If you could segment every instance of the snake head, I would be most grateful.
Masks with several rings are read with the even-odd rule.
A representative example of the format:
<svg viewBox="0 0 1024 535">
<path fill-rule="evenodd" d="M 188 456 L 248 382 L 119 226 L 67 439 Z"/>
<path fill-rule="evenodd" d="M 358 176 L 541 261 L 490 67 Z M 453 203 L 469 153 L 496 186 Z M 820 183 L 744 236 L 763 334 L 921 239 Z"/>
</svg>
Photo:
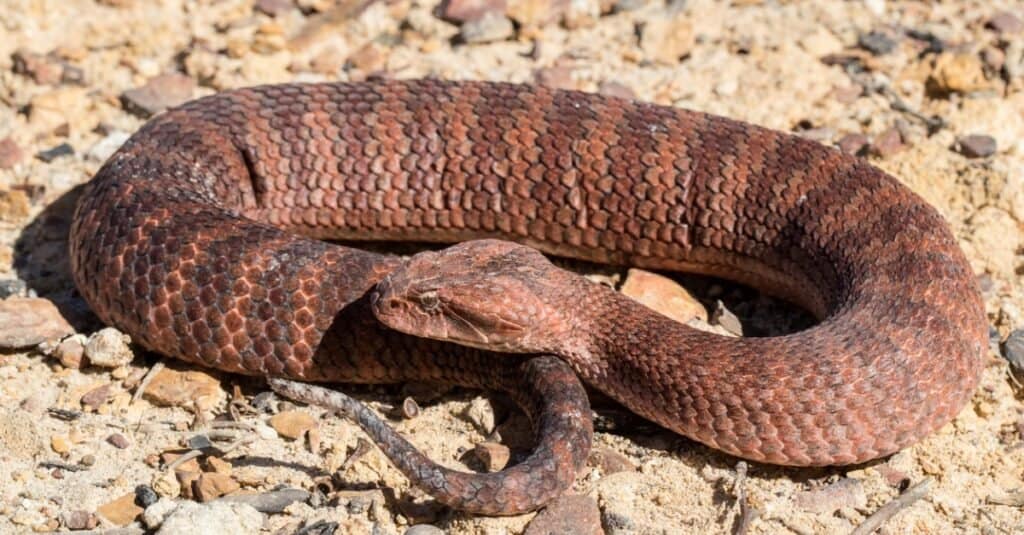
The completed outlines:
<svg viewBox="0 0 1024 535">
<path fill-rule="evenodd" d="M 375 316 L 390 328 L 416 336 L 447 341 L 494 351 L 532 353 L 552 350 L 549 342 L 567 324 L 551 298 L 558 294 L 557 282 L 564 272 L 554 266 L 540 253 L 525 246 L 498 240 L 478 240 L 462 243 L 440 251 L 418 253 L 382 280 L 370 297 Z"/>
</svg>

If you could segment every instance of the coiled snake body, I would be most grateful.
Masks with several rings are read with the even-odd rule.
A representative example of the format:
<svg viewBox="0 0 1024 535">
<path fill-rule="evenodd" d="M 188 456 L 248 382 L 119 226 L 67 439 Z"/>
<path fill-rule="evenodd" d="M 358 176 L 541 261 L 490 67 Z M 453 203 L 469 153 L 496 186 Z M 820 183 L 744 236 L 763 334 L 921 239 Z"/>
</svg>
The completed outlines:
<svg viewBox="0 0 1024 535">
<path fill-rule="evenodd" d="M 648 419 L 705 444 L 745 458 L 790 466 L 856 463 L 894 452 L 949 421 L 965 403 L 979 380 L 987 333 L 983 308 L 971 270 L 941 217 L 914 193 L 863 161 L 803 139 L 716 116 L 607 97 L 510 84 L 426 80 L 254 87 L 208 96 L 164 113 L 144 126 L 98 172 L 81 199 L 70 234 L 74 281 L 97 314 L 154 351 L 229 371 L 319 381 L 387 382 L 432 379 L 517 390 L 519 370 L 528 357 L 486 352 L 554 353 L 584 380 Z M 486 238 L 514 240 L 544 252 L 594 261 L 710 274 L 746 283 L 803 305 L 822 321 L 811 329 L 779 337 L 729 339 L 679 325 L 613 292 L 555 268 L 528 248 L 487 240 L 401 260 L 318 241 L 325 238 L 450 242 Z M 581 453 L 552 441 L 560 476 L 580 465 Z M 532 484 L 528 473 L 512 485 L 496 476 L 511 495 Z M 589 426 L 566 432 L 589 446 Z M 573 427 L 565 417 L 552 425 Z"/>
</svg>

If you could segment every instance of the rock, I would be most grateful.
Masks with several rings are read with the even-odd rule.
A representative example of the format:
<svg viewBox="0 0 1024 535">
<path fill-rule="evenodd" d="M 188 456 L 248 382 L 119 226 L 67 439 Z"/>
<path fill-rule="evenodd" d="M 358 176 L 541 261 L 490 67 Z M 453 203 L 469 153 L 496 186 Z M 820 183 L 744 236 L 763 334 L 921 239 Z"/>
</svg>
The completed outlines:
<svg viewBox="0 0 1024 535">
<path fill-rule="evenodd" d="M 514 35 L 514 28 L 511 20 L 502 14 L 495 12 L 487 12 L 482 17 L 465 22 L 461 25 L 459 36 L 465 43 L 476 44 L 500 41 L 507 39 Z"/>
<path fill-rule="evenodd" d="M 208 471 L 214 472 L 226 475 L 231 475 L 233 471 L 233 467 L 231 463 L 217 457 L 211 456 L 206 458 L 205 463 Z"/>
<path fill-rule="evenodd" d="M 289 11 L 295 7 L 293 0 L 257 0 L 254 5 L 254 9 L 257 11 L 273 17 L 276 17 Z"/>
<path fill-rule="evenodd" d="M 84 335 L 78 334 L 74 334 L 62 340 L 53 352 L 53 356 L 59 360 L 63 366 L 72 369 L 80 369 L 86 364 L 83 359 L 84 353 L 84 347 L 87 339 Z"/>
<path fill-rule="evenodd" d="M 412 526 L 405 530 L 404 535 L 443 535 L 446 533 L 439 528 L 428 524 L 420 524 Z"/>
<path fill-rule="evenodd" d="M 111 155 L 127 141 L 131 134 L 126 132 L 115 130 L 87 150 L 86 154 L 86 158 L 95 162 L 101 163 L 108 159 Z"/>
<path fill-rule="evenodd" d="M 310 499 L 310 493 L 302 489 L 290 488 L 286 488 L 257 494 L 240 494 L 222 497 L 217 501 L 236 503 L 243 503 L 251 506 L 261 513 L 278 514 L 284 512 L 287 507 L 292 504 L 298 502 L 305 502 Z"/>
<path fill-rule="evenodd" d="M 506 10 L 506 15 L 517 22 L 522 28 L 537 28 L 557 22 L 563 17 L 571 0 L 512 0 Z"/>
<path fill-rule="evenodd" d="M 73 333 L 74 330 L 63 317 L 51 301 L 37 298 L 8 298 L 0 303 L 0 348 L 15 349 L 34 346 L 46 341 L 59 339 Z"/>
<path fill-rule="evenodd" d="M 837 145 L 844 153 L 855 155 L 863 155 L 869 144 L 868 138 L 862 134 L 856 133 L 852 133 L 844 136 L 838 141 Z"/>
<path fill-rule="evenodd" d="M 14 73 L 30 77 L 36 83 L 42 85 L 54 85 L 61 81 L 62 71 L 62 67 L 50 60 L 44 55 L 32 52 L 26 49 L 18 49 L 13 53 L 11 57 L 13 65 L 12 70 Z"/>
<path fill-rule="evenodd" d="M 0 169 L 11 169 L 23 159 L 24 155 L 23 151 L 13 139 L 9 137 L 5 137 L 0 142 Z"/>
<path fill-rule="evenodd" d="M 823 27 L 819 27 L 816 31 L 802 38 L 799 42 L 800 46 L 809 54 L 818 58 L 839 53 L 843 50 L 843 44 L 832 32 Z"/>
<path fill-rule="evenodd" d="M 1008 11 L 1002 11 L 991 17 L 986 23 L 986 27 L 991 29 L 1001 34 L 1013 34 L 1021 32 L 1024 28 L 1024 22 L 1014 14 Z"/>
<path fill-rule="evenodd" d="M 89 361 L 91 365 L 108 368 L 115 368 L 126 365 L 133 360 L 134 355 L 129 346 L 131 339 L 129 335 L 122 333 L 113 327 L 107 327 L 89 336 L 84 349 L 84 355 Z"/>
<path fill-rule="evenodd" d="M 201 474 L 197 480 L 193 483 L 193 494 L 200 502 L 207 502 L 236 491 L 240 488 L 240 484 L 228 475 L 214 472 L 206 472 Z"/>
<path fill-rule="evenodd" d="M 206 411 L 221 403 L 226 397 L 217 380 L 211 376 L 201 371 L 188 371 L 182 372 L 165 368 L 157 373 L 147 387 L 143 395 L 148 400 L 158 405 L 190 407 L 194 405 L 199 411 Z"/>
<path fill-rule="evenodd" d="M 88 392 L 81 397 L 80 400 L 81 405 L 86 408 L 94 411 L 106 402 L 110 395 L 112 386 L 108 383 L 93 389 Z"/>
<path fill-rule="evenodd" d="M 90 529 L 96 526 L 96 522 L 93 516 L 88 511 L 80 510 L 76 510 L 61 514 L 61 521 L 62 525 L 70 530 L 81 530 Z"/>
<path fill-rule="evenodd" d="M 599 18 L 602 12 L 602 4 L 600 0 L 569 0 L 566 10 L 564 14 L 563 22 L 566 28 L 571 30 L 593 26 Z"/>
<path fill-rule="evenodd" d="M 876 136 L 869 148 L 870 151 L 873 155 L 884 158 L 894 155 L 905 148 L 901 135 L 898 129 L 893 127 Z"/>
<path fill-rule="evenodd" d="M 63 456 L 68 454 L 71 449 L 71 443 L 69 439 L 66 435 L 51 435 L 50 446 L 53 451 Z"/>
<path fill-rule="evenodd" d="M 634 471 L 638 468 L 628 457 L 616 451 L 604 446 L 596 446 L 591 449 L 587 462 L 588 465 L 599 469 L 603 475 L 608 475 L 620 472 L 629 471 Z"/>
<path fill-rule="evenodd" d="M 353 67 L 365 73 L 380 71 L 386 67 L 387 63 L 387 52 L 381 45 L 371 42 L 359 48 L 349 56 L 347 63 Z"/>
<path fill-rule="evenodd" d="M 969 135 L 958 138 L 955 146 L 956 150 L 968 158 L 983 158 L 995 154 L 997 147 L 996 141 L 993 137 L 986 135 Z"/>
<path fill-rule="evenodd" d="M 510 458 L 510 451 L 508 447 L 502 444 L 493 442 L 484 442 L 476 445 L 474 449 L 475 456 L 481 461 L 488 472 L 496 472 L 504 468 L 507 464 Z"/>
<path fill-rule="evenodd" d="M 457 24 L 481 19 L 488 15 L 495 14 L 503 16 L 507 8 L 507 4 L 506 0 L 443 0 L 438 9 L 443 19 Z"/>
<path fill-rule="evenodd" d="M 304 411 L 294 410 L 281 412 L 270 418 L 269 423 L 280 435 L 292 439 L 299 439 L 309 430 L 317 426 L 317 422 L 313 417 Z"/>
<path fill-rule="evenodd" d="M 711 312 L 710 323 L 721 326 L 731 333 L 737 336 L 742 336 L 743 332 L 742 325 L 734 313 L 727 309 L 722 301 L 718 300 L 715 305 L 715 309 Z"/>
<path fill-rule="evenodd" d="M 967 93 L 989 89 L 990 85 L 985 77 L 983 64 L 975 54 L 945 52 L 939 55 L 936 59 L 928 81 L 929 86 L 938 92 L 943 93 L 955 92 L 962 93 Z"/>
<path fill-rule="evenodd" d="M 158 495 L 164 498 L 175 498 L 181 495 L 182 489 L 181 484 L 175 473 L 168 471 L 157 474 L 152 481 L 151 486 Z"/>
<path fill-rule="evenodd" d="M 66 142 L 40 152 L 36 154 L 36 158 L 44 162 L 48 163 L 58 158 L 66 156 L 70 156 L 74 154 L 74 150 L 72 146 Z"/>
<path fill-rule="evenodd" d="M 15 189 L 14 190 L 0 191 L 0 220 L 16 222 L 24 219 L 29 216 L 31 208 L 30 199 L 25 190 Z"/>
<path fill-rule="evenodd" d="M 475 426 L 480 433 L 486 436 L 491 434 L 495 428 L 496 422 L 493 408 L 487 400 L 481 397 L 477 397 L 471 401 L 462 414 L 464 418 Z"/>
<path fill-rule="evenodd" d="M 852 478 L 843 478 L 836 482 L 822 488 L 798 493 L 794 498 L 794 505 L 805 511 L 817 514 L 832 514 L 839 509 L 845 507 L 862 508 L 866 505 L 867 500 L 863 485 L 860 480 Z"/>
<path fill-rule="evenodd" d="M 195 87 L 195 81 L 190 77 L 179 74 L 164 74 L 152 78 L 143 86 L 126 91 L 122 95 L 121 100 L 125 110 L 143 118 L 147 118 L 166 109 L 183 103 L 192 98 Z"/>
<path fill-rule="evenodd" d="M 154 503 L 157 502 L 159 498 L 155 491 L 150 486 L 144 485 L 140 485 L 135 488 L 135 502 L 143 508 L 147 508 Z"/>
<path fill-rule="evenodd" d="M 248 505 L 223 502 L 216 502 L 205 504 L 199 504 L 185 501 L 180 503 L 164 520 L 156 535 L 175 535 L 189 533 L 205 533 L 221 535 L 246 535 L 259 532 L 263 522 L 263 515 Z"/>
<path fill-rule="evenodd" d="M 113 446 L 119 449 L 127 449 L 130 445 L 130 443 L 126 437 L 119 433 L 113 433 L 106 438 L 106 441 Z"/>
<path fill-rule="evenodd" d="M 601 522 L 601 514 L 596 501 L 591 497 L 583 495 L 563 495 L 549 503 L 530 522 L 522 535 L 557 535 L 569 533 L 580 535 L 605 535 Z"/>
<path fill-rule="evenodd" d="M 615 81 L 602 81 L 598 87 L 598 92 L 603 95 L 626 99 L 635 99 L 637 94 L 628 86 L 622 83 Z"/>
<path fill-rule="evenodd" d="M 315 55 L 310 61 L 310 66 L 313 71 L 321 74 L 337 76 L 345 65 L 346 59 L 340 50 L 335 46 L 326 46 Z"/>
<path fill-rule="evenodd" d="M 145 526 L 150 529 L 156 529 L 162 524 L 166 517 L 178 507 L 178 503 L 171 499 L 165 498 L 161 498 L 147 507 L 142 515 L 142 521 Z"/>
<path fill-rule="evenodd" d="M 660 313 L 681 323 L 686 323 L 695 318 L 706 322 L 708 318 L 707 312 L 703 305 L 692 296 L 687 290 L 671 279 L 654 273 L 634 268 L 628 271 L 626 279 L 620 290 L 624 294 Z"/>
<path fill-rule="evenodd" d="M 139 507 L 135 502 L 135 493 L 128 493 L 116 499 L 101 506 L 97 510 L 97 514 L 116 526 L 124 526 L 132 522 L 143 512 L 143 508 Z"/>
<path fill-rule="evenodd" d="M 891 52 L 896 48 L 897 42 L 891 37 L 885 33 L 876 31 L 872 31 L 858 36 L 858 46 L 868 51 L 877 56 L 887 54 Z"/>
<path fill-rule="evenodd" d="M 1001 354 L 1009 363 L 1012 370 L 1018 374 L 1024 374 L 1024 329 L 1014 329 L 1001 345 Z"/>
<path fill-rule="evenodd" d="M 534 72 L 534 83 L 546 87 L 557 89 L 575 89 L 575 83 L 572 76 L 573 71 L 570 67 L 564 66 L 553 66 L 539 69 Z"/>
<path fill-rule="evenodd" d="M 691 19 L 684 11 L 673 14 L 667 14 L 657 17 L 653 17 L 642 27 L 640 39 L 640 47 L 645 57 L 652 61 L 670 65 L 678 63 L 681 58 L 688 55 L 696 43 L 696 36 Z"/>
</svg>

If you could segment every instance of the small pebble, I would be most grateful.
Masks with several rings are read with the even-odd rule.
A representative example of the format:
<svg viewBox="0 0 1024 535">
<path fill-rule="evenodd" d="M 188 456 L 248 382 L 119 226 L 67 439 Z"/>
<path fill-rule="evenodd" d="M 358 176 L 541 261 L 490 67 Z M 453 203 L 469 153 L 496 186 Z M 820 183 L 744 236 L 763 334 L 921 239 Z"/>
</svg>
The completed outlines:
<svg viewBox="0 0 1024 535">
<path fill-rule="evenodd" d="M 197 434 L 188 438 L 185 446 L 192 450 L 204 450 L 213 447 L 213 443 L 207 435 L 203 434 Z"/>
<path fill-rule="evenodd" d="M 71 369 L 80 369 L 87 363 L 83 360 L 85 344 L 88 338 L 78 333 L 63 339 L 53 352 L 53 356 L 57 358 L 64 367 Z"/>
<path fill-rule="evenodd" d="M 207 502 L 238 490 L 240 487 L 239 483 L 229 476 L 224 474 L 213 472 L 206 472 L 201 474 L 197 480 L 193 483 L 193 493 L 198 500 L 202 502 Z"/>
<path fill-rule="evenodd" d="M 420 413 L 420 407 L 412 397 L 406 397 L 403 401 L 400 407 L 400 414 L 403 419 L 412 419 L 417 417 Z"/>
<path fill-rule="evenodd" d="M 135 493 L 134 492 L 123 495 L 101 506 L 97 509 L 97 513 L 115 526 L 124 526 L 132 522 L 143 512 L 143 508 L 139 507 L 135 502 Z"/>
<path fill-rule="evenodd" d="M 151 78 L 145 85 L 123 92 L 121 100 L 124 107 L 127 111 L 143 118 L 147 118 L 166 109 L 180 104 L 192 98 L 196 83 L 192 78 L 179 74 L 164 74 Z"/>
<path fill-rule="evenodd" d="M 84 355 L 92 365 L 107 368 L 115 368 L 126 365 L 132 361 L 134 356 L 129 346 L 131 339 L 129 335 L 123 333 L 112 327 L 107 327 L 91 335 L 88 339 L 84 349 Z"/>
<path fill-rule="evenodd" d="M 280 412 L 269 419 L 269 424 L 279 434 L 283 436 L 294 440 L 301 438 L 303 434 L 317 425 L 316 420 L 306 412 L 297 410 Z"/>
<path fill-rule="evenodd" d="M 66 156 L 70 156 L 74 154 L 74 150 L 72 146 L 65 142 L 46 150 L 40 152 L 35 155 L 41 161 L 48 163 L 58 158 Z"/>
<path fill-rule="evenodd" d="M 1001 354 L 1009 363 L 1011 368 L 1018 374 L 1024 374 L 1024 329 L 1016 329 L 1010 333 L 1006 340 L 1001 345 Z"/>
<path fill-rule="evenodd" d="M 130 443 L 126 437 L 119 433 L 114 433 L 107 437 L 106 441 L 113 446 L 119 449 L 127 449 L 130 445 Z"/>
<path fill-rule="evenodd" d="M 92 146 L 86 153 L 86 158 L 92 161 L 99 163 L 103 162 L 108 158 L 129 139 L 130 134 L 123 131 L 114 131 Z"/>
<path fill-rule="evenodd" d="M 84 407 L 94 411 L 106 402 L 110 396 L 112 387 L 110 384 L 106 384 L 99 387 L 92 389 L 81 397 L 80 402 Z"/>
<path fill-rule="evenodd" d="M 507 4 L 506 0 L 443 0 L 439 7 L 439 12 L 442 18 L 448 21 L 456 23 L 462 23 L 482 18 L 491 13 L 497 13 L 502 15 L 506 12 Z"/>
<path fill-rule="evenodd" d="M 725 304 L 721 300 L 717 300 L 713 311 L 710 320 L 712 324 L 721 326 L 731 333 L 741 337 L 743 333 L 742 325 L 736 315 L 726 308 Z"/>
<path fill-rule="evenodd" d="M 69 439 L 66 435 L 52 435 L 50 442 L 51 448 L 54 452 L 63 456 L 69 453 L 71 449 L 71 443 Z"/>
<path fill-rule="evenodd" d="M 487 12 L 480 18 L 464 22 L 460 27 L 459 37 L 466 43 L 473 44 L 487 43 L 506 40 L 514 34 L 514 27 L 511 20 L 499 12 Z"/>
<path fill-rule="evenodd" d="M 863 484 L 860 480 L 852 478 L 844 478 L 836 482 L 818 489 L 800 492 L 794 498 L 794 503 L 799 509 L 818 514 L 831 514 L 843 507 L 863 508 L 866 504 L 867 500 Z"/>
<path fill-rule="evenodd" d="M 474 449 L 475 456 L 481 461 L 488 472 L 496 472 L 504 468 L 508 463 L 510 456 L 510 451 L 508 447 L 502 444 L 493 442 L 484 442 L 476 445 Z"/>
<path fill-rule="evenodd" d="M 901 135 L 898 129 L 894 127 L 888 129 L 876 137 L 871 144 L 869 148 L 870 152 L 876 156 L 885 158 L 894 155 L 905 148 Z"/>
<path fill-rule="evenodd" d="M 439 528 L 428 524 L 420 524 L 412 526 L 405 530 L 404 535 L 445 535 L 445 532 Z"/>
<path fill-rule="evenodd" d="M 587 462 L 589 466 L 600 468 L 602 474 L 606 476 L 614 473 L 628 471 L 633 471 L 637 469 L 636 465 L 626 456 L 616 451 L 604 446 L 596 446 L 591 449 Z"/>
<path fill-rule="evenodd" d="M 551 67 L 547 67 L 536 70 L 534 74 L 534 80 L 537 85 L 557 89 L 567 89 L 565 90 L 575 89 L 575 83 L 573 79 L 573 69 L 565 66 L 555 66 Z"/>
<path fill-rule="evenodd" d="M 487 400 L 480 397 L 478 397 L 472 400 L 467 408 L 463 411 L 462 416 L 476 427 L 479 432 L 484 435 L 489 435 L 494 431 L 496 423 L 493 408 Z"/>
<path fill-rule="evenodd" d="M 254 6 L 255 10 L 270 16 L 276 17 L 287 12 L 295 7 L 293 0 L 257 0 Z"/>
<path fill-rule="evenodd" d="M 858 46 L 868 51 L 877 56 L 887 54 L 891 52 L 895 49 L 897 44 L 895 40 L 885 33 L 872 31 L 868 33 L 862 34 L 858 37 Z"/>
<path fill-rule="evenodd" d="M 12 168 L 23 159 L 24 155 L 23 151 L 13 139 L 9 137 L 5 137 L 0 142 L 0 169 L 8 169 Z"/>
<path fill-rule="evenodd" d="M 837 143 L 838 147 L 845 153 L 853 155 L 863 155 L 869 143 L 868 138 L 862 134 L 856 133 L 852 133 L 844 136 Z"/>
<path fill-rule="evenodd" d="M 148 485 L 140 485 L 135 488 L 135 503 L 136 503 L 144 508 L 146 508 L 155 503 L 159 500 L 159 497 L 155 491 Z"/>
<path fill-rule="evenodd" d="M 91 467 L 95 464 L 96 460 L 95 456 L 91 454 L 86 454 L 80 459 L 79 464 L 87 467 Z"/>
<path fill-rule="evenodd" d="M 91 529 L 94 525 L 94 521 L 91 514 L 87 511 L 81 510 L 77 510 L 62 514 L 62 524 L 70 530 L 80 530 Z"/>
<path fill-rule="evenodd" d="M 1024 22 L 1018 17 L 1012 13 L 1007 11 L 1003 11 L 998 13 L 987 21 L 986 27 L 992 29 L 1001 34 L 1013 34 L 1021 32 L 1024 28 Z"/>
<path fill-rule="evenodd" d="M 997 145 L 996 141 L 993 137 L 985 135 L 968 135 L 958 138 L 956 146 L 957 151 L 968 158 L 983 158 L 993 155 L 997 149 Z"/>
<path fill-rule="evenodd" d="M 605 531 L 602 526 L 601 512 L 595 499 L 584 495 L 564 495 L 557 498 L 545 506 L 530 522 L 522 535 L 546 535 L 571 533 L 575 535 L 604 535 Z"/>
<path fill-rule="evenodd" d="M 628 86 L 622 83 L 615 81 L 602 81 L 598 87 L 598 92 L 603 95 L 608 96 L 626 99 L 635 99 L 636 97 L 635 92 Z"/>
</svg>

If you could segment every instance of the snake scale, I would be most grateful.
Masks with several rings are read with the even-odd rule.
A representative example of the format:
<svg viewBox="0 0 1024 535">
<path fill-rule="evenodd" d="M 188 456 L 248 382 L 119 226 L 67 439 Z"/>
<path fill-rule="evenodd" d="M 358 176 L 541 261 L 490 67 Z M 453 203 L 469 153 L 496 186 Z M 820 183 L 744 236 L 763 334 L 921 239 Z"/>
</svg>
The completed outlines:
<svg viewBox="0 0 1024 535">
<path fill-rule="evenodd" d="M 76 285 L 98 315 L 153 351 L 226 371 L 306 380 L 374 383 L 431 380 L 510 390 L 538 424 L 538 447 L 518 472 L 455 476 L 425 471 L 415 458 L 402 469 L 444 502 L 473 511 L 500 514 L 535 508 L 568 486 L 590 447 L 589 407 L 573 374 L 655 423 L 730 454 L 762 462 L 799 466 L 859 463 L 900 450 L 952 419 L 978 384 L 987 338 L 986 317 L 973 273 L 940 214 L 896 180 L 862 160 L 795 136 L 704 113 L 578 92 L 502 83 L 416 80 L 264 86 L 228 91 L 186 103 L 147 122 L 97 173 L 80 200 L 71 231 L 71 264 Z M 784 336 L 732 339 L 691 329 L 553 265 L 533 250 L 602 263 L 708 274 L 744 283 L 803 306 L 820 320 L 814 327 Z M 323 239 L 467 243 L 407 260 L 345 247 Z"/>
</svg>

